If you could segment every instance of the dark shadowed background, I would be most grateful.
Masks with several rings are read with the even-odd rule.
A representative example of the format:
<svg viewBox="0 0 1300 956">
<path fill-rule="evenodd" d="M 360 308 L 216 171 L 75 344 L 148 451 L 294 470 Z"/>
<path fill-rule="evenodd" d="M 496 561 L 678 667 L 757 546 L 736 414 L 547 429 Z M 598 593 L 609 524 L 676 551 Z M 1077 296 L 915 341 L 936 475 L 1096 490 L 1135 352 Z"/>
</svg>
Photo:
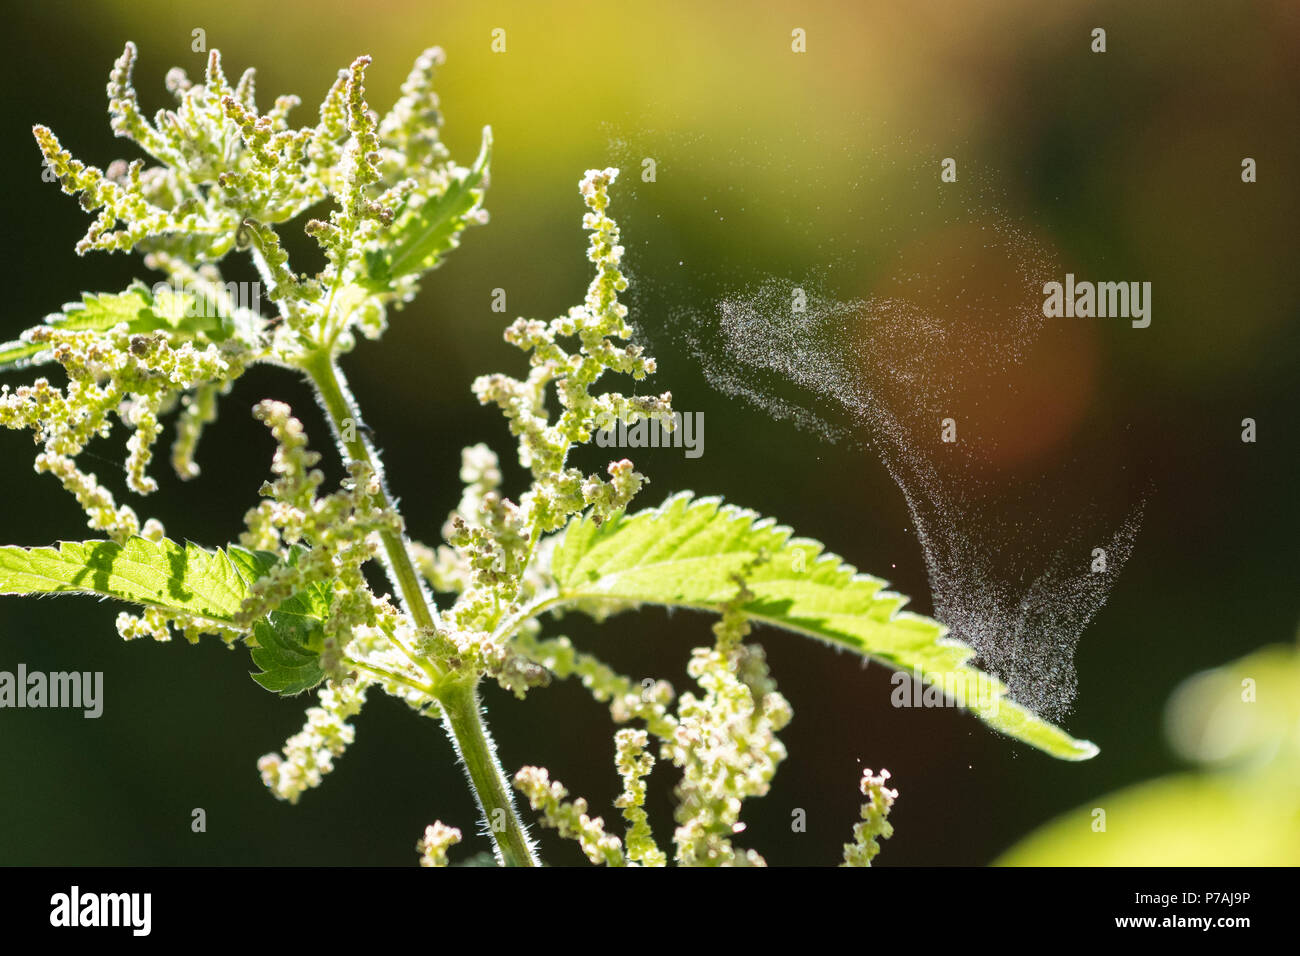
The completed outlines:
<svg viewBox="0 0 1300 956">
<path fill-rule="evenodd" d="M 1011 371 L 1024 406 L 1007 410 L 1015 455 L 998 463 L 994 480 L 1035 492 L 1040 475 L 1064 469 L 1105 500 L 1153 488 L 1131 561 L 1078 647 L 1079 697 L 1064 726 L 1102 747 L 1096 760 L 1067 765 L 997 736 L 958 711 L 892 709 L 888 672 L 790 634 L 758 634 L 796 718 L 783 737 L 790 751 L 769 796 L 749 803 L 743 840 L 775 863 L 835 863 L 857 817 L 860 767 L 888 767 L 901 793 L 880 864 L 983 864 L 1036 825 L 1099 794 L 1175 767 L 1159 724 L 1164 699 L 1183 676 L 1294 636 L 1297 623 L 1296 375 L 1298 292 L 1300 11 L 1293 2 L 1032 3 L 377 3 L 236 1 L 200 7 L 158 2 L 8 5 L 1 126 L 7 283 L 0 339 L 8 340 L 84 290 L 117 291 L 145 271 L 137 257 L 73 254 L 89 217 L 42 177 L 31 125 L 48 124 L 77 158 L 103 167 L 128 147 L 108 130 L 103 86 L 126 39 L 141 48 L 135 81 L 147 113 L 170 104 L 161 79 L 172 64 L 202 73 L 191 31 L 222 50 L 229 75 L 256 65 L 260 100 L 295 91 L 306 124 L 340 66 L 371 53 L 370 103 L 386 109 L 416 54 L 435 43 L 448 53 L 439 81 L 452 155 L 468 163 L 484 123 L 496 133 L 488 227 L 473 230 L 380 343 L 364 343 L 344 361 L 416 538 L 431 541 L 457 498 L 460 447 L 484 439 L 506 458 L 512 446 L 498 413 L 478 407 L 468 388 L 476 374 L 524 368 L 500 330 L 516 314 L 548 319 L 580 301 L 589 277 L 576 181 L 589 166 L 623 165 L 614 201 L 634 282 L 633 316 L 660 363 L 654 387 L 707 417 L 703 458 L 649 449 L 634 458 L 651 480 L 643 506 L 685 487 L 770 513 L 931 609 L 924 560 L 901 494 L 878 459 L 849 444 L 836 445 L 715 391 L 670 318 L 772 277 L 794 281 L 823 268 L 840 294 L 869 295 L 895 271 L 897 235 L 910 232 L 903 264 L 940 260 L 948 235 L 930 211 L 941 157 L 956 156 L 972 219 L 1008 216 L 1079 276 L 1152 281 L 1152 328 L 1081 318 L 1039 358 Z M 300 727 L 305 704 L 261 691 L 243 649 L 119 641 L 106 602 L 0 598 L 0 669 L 104 671 L 105 715 L 92 721 L 73 711 L 0 710 L 0 864 L 412 864 L 422 827 L 437 818 L 472 832 L 474 808 L 441 728 L 377 693 L 356 723 L 357 741 L 325 784 L 291 808 L 262 788 L 254 763 Z M 164 521 L 170 535 L 214 546 L 234 539 L 268 469 L 272 444 L 248 408 L 268 395 L 289 400 L 323 449 L 327 431 L 306 390 L 285 373 L 260 368 L 242 378 L 200 447 L 201 478 L 181 484 L 159 459 L 160 493 L 133 506 Z M 491 686 L 485 697 L 506 770 L 541 763 L 612 822 L 617 785 L 608 712 L 570 682 L 518 702 Z M 650 611 L 595 627 L 568 617 L 562 631 L 631 675 L 665 676 L 682 690 L 689 649 L 709 639 L 706 618 Z M 29 546 L 88 536 L 76 505 L 50 477 L 32 474 L 29 436 L 2 432 L 0 540 Z M 652 776 L 650 811 L 662 842 L 671 834 L 670 767 Z M 122 459 L 121 435 L 95 446 L 107 482 Z M 544 835 L 552 862 L 577 862 L 578 852 Z M 1105 27 L 1109 51 L 1092 54 L 1089 32 Z M 1258 161 L 1258 183 L 1241 183 L 1241 159 Z M 508 315 L 489 310 L 494 288 L 508 291 Z M 1257 420 L 1258 443 L 1240 442 L 1242 418 Z M 807 54 L 790 52 L 794 27 L 807 31 Z M 207 833 L 190 832 L 194 807 L 207 810 Z M 807 833 L 791 832 L 792 809 L 807 810 Z M 656 158 L 656 183 L 637 176 L 645 156 Z M 506 53 L 489 51 L 495 27 L 507 30 Z"/>
</svg>

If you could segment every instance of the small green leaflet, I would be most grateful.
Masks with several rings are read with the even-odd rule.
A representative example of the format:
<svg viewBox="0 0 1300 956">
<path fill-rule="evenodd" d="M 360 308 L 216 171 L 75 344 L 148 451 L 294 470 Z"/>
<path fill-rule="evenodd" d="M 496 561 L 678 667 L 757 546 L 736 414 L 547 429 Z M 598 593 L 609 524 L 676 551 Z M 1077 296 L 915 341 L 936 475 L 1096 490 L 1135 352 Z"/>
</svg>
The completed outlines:
<svg viewBox="0 0 1300 956">
<path fill-rule="evenodd" d="M 187 292 L 169 292 L 158 299 L 144 283 L 137 280 L 122 293 L 83 293 L 82 301 L 66 304 L 62 311 L 48 316 L 45 321 L 48 326 L 71 331 L 105 331 L 125 322 L 128 331 L 135 334 L 164 330 L 194 334 L 202 332 L 215 341 L 223 341 L 230 333 L 229 320 L 214 316 L 187 314 L 195 311 L 195 297 Z M 48 346 L 27 341 L 25 336 L 15 341 L 0 345 L 0 371 L 50 361 Z"/>
<path fill-rule="evenodd" d="M 573 519 L 554 551 L 552 569 L 561 603 L 599 614 L 602 604 L 648 603 L 718 612 L 738 591 L 733 576 L 761 555 L 766 557 L 745 575 L 754 598 L 742 607 L 752 620 L 811 636 L 879 661 L 896 670 L 920 674 L 927 685 L 964 690 L 965 706 L 991 727 L 1060 759 L 1084 760 L 1099 752 L 1094 744 L 1074 738 L 1007 697 L 1005 685 L 969 664 L 974 649 L 948 636 L 944 625 L 901 609 L 908 599 L 885 590 L 885 582 L 858 572 L 815 540 L 791 537 L 791 531 L 750 511 L 682 492 L 655 509 L 614 516 L 598 526 L 586 516 Z"/>
<path fill-rule="evenodd" d="M 19 595 L 62 593 L 79 593 L 107 597 L 194 617 L 231 627 L 252 583 L 280 560 L 276 555 L 234 547 L 209 551 L 194 545 L 132 537 L 123 546 L 111 541 L 62 542 L 55 548 L 0 547 L 0 594 Z M 289 696 L 316 685 L 324 676 L 319 666 L 324 618 L 329 608 L 329 592 L 320 584 L 285 601 L 280 608 L 254 626 L 254 641 L 248 641 L 254 663 L 263 670 L 253 678 L 265 688 Z"/>
<path fill-rule="evenodd" d="M 262 670 L 252 678 L 266 689 L 289 697 L 317 685 L 324 677 L 318 658 L 323 646 L 323 621 L 329 611 L 330 593 L 327 585 L 314 581 L 305 592 L 294 595 L 254 626 L 255 646 L 249 644 L 252 661 Z M 278 558 L 266 552 L 253 552 L 231 546 L 231 556 L 250 582 L 267 573 Z M 291 552 L 290 563 L 295 563 L 304 551 L 300 547 Z"/>
<path fill-rule="evenodd" d="M 388 237 L 365 255 L 366 273 L 358 282 L 372 292 L 387 291 L 402 276 L 422 273 L 437 266 L 444 255 L 459 244 L 459 234 L 481 206 L 487 185 L 492 151 L 491 127 L 484 127 L 480 152 L 472 167 L 453 180 L 441 196 L 428 198 L 417 208 L 400 210 Z"/>
</svg>

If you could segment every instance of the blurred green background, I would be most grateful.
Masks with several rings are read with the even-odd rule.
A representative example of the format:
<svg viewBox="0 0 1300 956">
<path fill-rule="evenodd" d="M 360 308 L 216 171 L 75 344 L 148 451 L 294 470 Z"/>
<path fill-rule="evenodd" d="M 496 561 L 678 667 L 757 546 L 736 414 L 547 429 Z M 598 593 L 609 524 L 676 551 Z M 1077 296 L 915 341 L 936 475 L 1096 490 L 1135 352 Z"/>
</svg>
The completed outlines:
<svg viewBox="0 0 1300 956">
<path fill-rule="evenodd" d="M 1295 635 L 1298 608 L 1297 404 L 1300 20 L 1295 2 L 647 3 L 231 2 L 210 6 L 156 2 L 7 5 L 2 138 L 8 292 L 0 339 L 9 339 L 84 290 L 119 290 L 144 269 L 136 257 L 72 254 L 88 217 L 42 177 L 31 124 L 49 124 L 75 156 L 102 167 L 124 153 L 107 126 L 103 84 L 127 38 L 141 48 L 135 80 L 147 112 L 169 104 L 161 79 L 173 64 L 201 73 L 192 30 L 223 51 L 230 75 L 256 65 L 260 100 L 297 92 L 305 124 L 340 66 L 371 53 L 370 103 L 385 109 L 420 49 L 438 43 L 448 55 L 439 80 L 452 155 L 468 163 L 485 123 L 497 138 L 487 228 L 474 230 L 380 343 L 364 343 L 345 362 L 415 536 L 431 541 L 458 496 L 459 448 L 482 439 L 507 456 L 511 446 L 498 413 L 477 407 L 468 386 L 477 373 L 521 370 L 520 353 L 500 342 L 501 327 L 517 314 L 547 318 L 580 301 L 589 277 L 576 183 L 589 166 L 626 166 L 615 200 L 635 289 L 633 318 L 644 331 L 679 409 L 706 411 L 705 456 L 645 452 L 636 462 L 653 480 L 643 505 L 686 487 L 771 513 L 929 607 L 925 564 L 898 487 L 870 453 L 832 445 L 716 392 L 667 319 L 769 276 L 795 280 L 827 265 L 841 294 L 865 295 L 948 248 L 944 219 L 934 216 L 940 157 L 958 158 L 960 200 L 975 223 L 1006 213 L 1078 275 L 1152 280 L 1155 318 L 1147 331 L 1082 319 L 1014 384 L 1027 398 L 1019 454 L 999 464 L 998 481 L 1032 490 L 1039 475 L 1066 464 L 1098 496 L 1121 500 L 1149 478 L 1154 489 L 1132 559 L 1078 648 L 1079 698 L 1066 728 L 1101 745 L 1096 760 L 1068 766 L 1005 740 L 953 710 L 893 710 L 888 672 L 788 634 L 759 634 L 796 718 L 783 737 L 791 752 L 768 797 L 749 804 L 745 840 L 774 863 L 833 864 L 857 817 L 860 768 L 888 767 L 901 793 L 880 864 L 983 864 L 1059 812 L 1183 765 L 1164 740 L 1162 706 L 1182 677 Z M 412 864 L 421 829 L 436 817 L 472 833 L 474 807 L 440 727 L 377 695 L 357 722 L 357 741 L 324 786 L 290 808 L 262 788 L 254 762 L 300 727 L 305 701 L 278 700 L 253 684 L 245 651 L 119 641 L 107 603 L 0 599 L 0 669 L 103 670 L 106 713 L 92 722 L 71 711 L 0 711 L 0 864 Z M 269 394 L 290 401 L 323 447 L 326 429 L 303 387 L 267 368 L 242 378 L 200 449 L 201 478 L 183 485 L 158 466 L 161 492 L 136 508 L 163 520 L 171 535 L 213 545 L 233 539 L 267 469 L 272 446 L 247 409 Z M 485 697 L 506 768 L 540 763 L 612 821 L 617 787 L 608 714 L 575 685 L 557 685 L 522 704 L 489 687 Z M 596 628 L 567 618 L 564 631 L 629 674 L 667 677 L 682 690 L 688 649 L 709 639 L 705 618 L 649 612 Z M 76 505 L 50 478 L 32 475 L 29 437 L 5 431 L 0 541 L 30 545 L 87 536 Z M 652 777 L 650 812 L 662 840 L 671 833 L 670 767 Z M 1033 418 L 1033 409 L 1065 393 L 1068 414 Z M 578 862 L 578 852 L 545 835 L 551 861 Z M 1088 51 L 1094 26 L 1108 30 L 1108 53 Z M 492 289 L 507 289 L 509 315 L 490 312 Z M 1242 157 L 1258 160 L 1259 182 L 1240 182 Z M 1257 419 L 1258 443 L 1240 442 L 1240 420 Z M 646 155 L 658 163 L 653 185 L 635 175 Z M 207 833 L 190 832 L 193 807 L 207 810 Z M 793 28 L 807 31 L 807 54 L 790 52 Z M 791 833 L 792 809 L 807 810 L 807 833 Z M 488 47 L 496 27 L 508 31 L 504 55 Z M 1205 820 L 1206 839 L 1231 837 Z"/>
</svg>

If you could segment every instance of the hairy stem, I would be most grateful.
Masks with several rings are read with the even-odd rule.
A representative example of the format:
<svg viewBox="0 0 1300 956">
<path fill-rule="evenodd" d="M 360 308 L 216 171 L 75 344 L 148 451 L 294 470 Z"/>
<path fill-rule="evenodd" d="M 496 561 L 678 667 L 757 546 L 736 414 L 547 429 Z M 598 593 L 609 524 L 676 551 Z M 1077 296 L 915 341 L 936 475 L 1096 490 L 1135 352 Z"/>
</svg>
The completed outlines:
<svg viewBox="0 0 1300 956">
<path fill-rule="evenodd" d="M 515 808 L 490 736 L 483 721 L 473 684 L 449 680 L 446 669 L 402 646 L 403 651 L 432 677 L 445 718 L 444 722 L 467 769 L 471 785 L 497 847 L 498 859 L 505 865 L 538 865 Z M 342 374 L 326 348 L 306 356 L 300 364 L 313 383 L 344 456 L 370 465 L 379 482 L 382 507 L 396 510 L 384 480 L 381 461 L 369 441 L 359 412 Z M 400 594 L 403 604 L 419 628 L 432 630 L 436 626 L 435 615 L 411 557 L 405 536 L 395 532 L 381 533 L 387 572 Z"/>
<path fill-rule="evenodd" d="M 379 482 L 382 507 L 393 508 L 384 477 L 381 461 L 366 437 L 366 427 L 352 398 L 342 374 L 327 353 L 318 352 L 303 360 L 302 366 L 314 384 L 321 402 L 330 419 L 340 446 L 347 458 L 369 464 Z M 436 625 L 429 603 L 403 536 L 392 532 L 383 532 L 381 536 L 389 575 L 399 590 L 404 604 L 418 627 L 431 629 Z M 446 676 L 440 672 L 437 677 Z"/>
<path fill-rule="evenodd" d="M 452 684 L 440 696 L 445 723 L 463 762 L 479 805 L 497 847 L 499 863 L 506 866 L 537 866 L 538 861 L 514 807 L 511 790 L 502 770 L 491 738 L 481 717 L 481 710 L 475 687 L 471 684 Z"/>
</svg>

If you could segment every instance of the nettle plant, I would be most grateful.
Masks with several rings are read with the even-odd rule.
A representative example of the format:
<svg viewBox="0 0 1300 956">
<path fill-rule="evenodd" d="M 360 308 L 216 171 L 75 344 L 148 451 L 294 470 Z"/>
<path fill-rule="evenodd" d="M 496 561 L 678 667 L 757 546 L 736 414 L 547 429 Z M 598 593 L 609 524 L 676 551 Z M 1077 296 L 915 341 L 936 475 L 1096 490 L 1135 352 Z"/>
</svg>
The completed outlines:
<svg viewBox="0 0 1300 956">
<path fill-rule="evenodd" d="M 618 229 L 608 210 L 615 169 L 589 170 L 579 183 L 595 274 L 583 302 L 549 322 L 518 318 L 504 335 L 528 357 L 526 376 L 486 375 L 472 383 L 479 402 L 500 406 L 532 483 L 513 498 L 504 493 L 497 457 L 482 443 L 463 451 L 464 493 L 435 548 L 410 540 L 339 362 L 363 338 L 376 339 L 470 226 L 482 223 L 491 149 L 490 128 L 471 167 L 454 164 L 439 137 L 441 119 L 431 81 L 442 52 L 430 48 L 416 61 L 393 108 L 381 118 L 366 103 L 364 55 L 338 74 L 312 126 L 290 126 L 293 95 L 259 111 L 251 68 L 232 86 L 213 50 L 201 84 L 174 68 L 165 81 L 177 105 L 146 120 L 130 80 L 137 49 L 128 43 L 107 84 L 112 128 L 152 157 L 96 168 L 75 160 L 48 128 L 34 127 L 47 169 L 96 218 L 76 250 L 137 251 L 164 282 L 82 297 L 0 349 L 4 368 L 57 364 L 64 379 L 0 389 L 0 422 L 35 437 L 37 471 L 54 475 L 82 506 L 97 539 L 36 548 L 0 547 L 0 594 L 84 593 L 117 599 L 140 608 L 116 619 L 123 639 L 214 638 L 249 648 L 260 685 L 286 697 L 320 688 L 302 731 L 257 765 L 271 793 L 292 803 L 321 781 L 354 737 L 350 723 L 373 689 L 401 699 L 420 715 L 440 717 L 460 756 L 501 865 L 540 863 L 484 721 L 477 688 L 489 678 L 520 697 L 554 679 L 576 677 L 611 711 L 621 795 L 615 802 L 627 825 L 622 840 L 539 766 L 519 769 L 512 782 L 546 826 L 578 842 L 592 863 L 664 865 L 671 852 L 654 839 L 645 805 L 646 778 L 658 758 L 679 771 L 671 855 L 678 864 L 762 864 L 759 853 L 735 845 L 744 800 L 765 794 L 786 751 L 776 736 L 792 716 L 749 632 L 756 622 L 804 634 L 919 676 L 997 729 L 1061 759 L 1084 759 L 1097 752 L 1008 698 L 1004 686 L 970 664 L 974 652 L 935 621 L 900 610 L 906 600 L 785 527 L 716 499 L 677 494 L 655 509 L 627 510 L 647 479 L 624 458 L 591 475 L 567 464 L 570 452 L 611 421 L 673 423 L 670 392 L 645 398 L 595 388 L 606 372 L 642 380 L 656 363 L 629 339 Z M 169 538 L 161 524 L 123 503 L 77 460 L 92 440 L 125 428 L 128 490 L 143 497 L 158 487 L 149 472 L 163 416 L 178 409 L 170 462 L 182 479 L 196 476 L 195 448 L 222 395 L 257 362 L 306 376 L 329 420 L 348 478 L 328 492 L 302 425 L 285 403 L 264 399 L 252 410 L 278 443 L 267 481 L 238 541 L 212 550 Z M 633 680 L 542 629 L 559 613 L 579 611 L 599 619 L 648 603 L 717 614 L 712 644 L 695 649 L 687 669 L 699 689 L 676 695 L 668 683 Z M 864 772 L 862 818 L 844 849 L 845 864 L 867 865 L 890 834 L 888 773 Z M 320 207 L 329 215 L 304 222 L 327 262 L 315 276 L 293 271 L 277 230 Z M 251 255 L 274 314 L 265 315 L 224 281 L 219 266 L 231 253 Z M 443 864 L 461 832 L 438 821 L 418 843 L 422 863 Z M 377 559 L 394 593 L 376 593 L 364 572 Z"/>
</svg>

